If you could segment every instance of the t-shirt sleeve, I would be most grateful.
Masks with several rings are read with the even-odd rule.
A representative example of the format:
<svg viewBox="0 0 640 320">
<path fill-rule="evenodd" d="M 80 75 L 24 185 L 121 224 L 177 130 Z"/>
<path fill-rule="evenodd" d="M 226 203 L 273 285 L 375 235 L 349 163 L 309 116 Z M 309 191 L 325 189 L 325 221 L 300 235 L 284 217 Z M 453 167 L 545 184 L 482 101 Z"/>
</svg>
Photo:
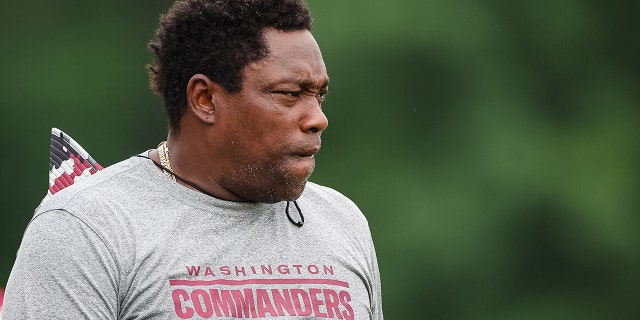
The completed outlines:
<svg viewBox="0 0 640 320">
<path fill-rule="evenodd" d="M 66 211 L 55 210 L 43 213 L 35 217 L 26 230 L 7 284 L 3 312 L 3 319 L 116 319 L 118 312 L 118 275 L 116 262 L 101 238 L 85 223 Z"/>
<path fill-rule="evenodd" d="M 373 246 L 373 242 L 371 242 L 371 253 L 370 251 L 371 259 L 371 266 L 372 280 L 372 299 L 371 303 L 372 315 L 372 319 L 379 320 L 383 320 L 382 301 L 382 297 L 381 282 L 377 259 L 375 250 Z"/>
</svg>

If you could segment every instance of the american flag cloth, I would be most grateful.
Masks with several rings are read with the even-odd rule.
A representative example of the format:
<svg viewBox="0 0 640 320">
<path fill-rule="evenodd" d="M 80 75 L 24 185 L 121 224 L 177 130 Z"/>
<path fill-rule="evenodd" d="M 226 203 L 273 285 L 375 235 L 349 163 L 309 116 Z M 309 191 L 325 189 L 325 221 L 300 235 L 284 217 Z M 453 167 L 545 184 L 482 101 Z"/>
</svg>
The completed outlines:
<svg viewBox="0 0 640 320">
<path fill-rule="evenodd" d="M 93 159 L 85 149 L 67 134 L 56 128 L 52 128 L 51 133 L 49 176 L 49 186 L 47 194 L 45 198 L 46 199 L 63 189 L 103 169 L 103 167 Z"/>
</svg>

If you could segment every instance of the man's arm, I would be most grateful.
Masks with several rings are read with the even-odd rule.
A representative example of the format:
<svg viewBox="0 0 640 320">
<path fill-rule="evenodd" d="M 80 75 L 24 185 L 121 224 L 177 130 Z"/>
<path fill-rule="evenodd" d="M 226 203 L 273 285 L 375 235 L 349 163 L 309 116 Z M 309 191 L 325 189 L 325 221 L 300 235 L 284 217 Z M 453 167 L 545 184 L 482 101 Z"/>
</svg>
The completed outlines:
<svg viewBox="0 0 640 320">
<path fill-rule="evenodd" d="M 373 241 L 371 241 L 371 249 L 370 253 L 371 257 L 371 261 L 372 285 L 372 299 L 371 303 L 372 315 L 372 319 L 379 320 L 383 319 L 382 301 L 382 297 L 381 282 L 378 264 L 375 248 L 373 245 Z"/>
<path fill-rule="evenodd" d="M 112 255 L 104 243 L 89 226 L 66 211 L 51 211 L 38 215 L 29 225 L 25 233 L 6 287 L 3 315 L 3 320 L 24 319 L 118 319 L 118 269 Z"/>
</svg>

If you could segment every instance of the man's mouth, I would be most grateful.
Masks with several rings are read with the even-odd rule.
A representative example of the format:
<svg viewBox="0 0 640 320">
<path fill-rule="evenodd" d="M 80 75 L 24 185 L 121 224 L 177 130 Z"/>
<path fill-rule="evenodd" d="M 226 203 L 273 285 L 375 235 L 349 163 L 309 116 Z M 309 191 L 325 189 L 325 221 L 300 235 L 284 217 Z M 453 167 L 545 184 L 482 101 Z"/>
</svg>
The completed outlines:
<svg viewBox="0 0 640 320">
<path fill-rule="evenodd" d="M 316 146 L 312 147 L 304 149 L 303 150 L 296 153 L 297 156 L 305 158 L 313 158 L 315 154 L 319 152 L 320 148 L 320 146 Z"/>
</svg>

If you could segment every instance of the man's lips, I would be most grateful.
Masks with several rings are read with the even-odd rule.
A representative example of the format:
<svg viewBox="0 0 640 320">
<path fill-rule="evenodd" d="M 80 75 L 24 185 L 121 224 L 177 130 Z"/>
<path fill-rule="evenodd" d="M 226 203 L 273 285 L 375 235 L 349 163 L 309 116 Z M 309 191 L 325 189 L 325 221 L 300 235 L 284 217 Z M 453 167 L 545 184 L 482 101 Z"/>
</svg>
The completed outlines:
<svg viewBox="0 0 640 320">
<path fill-rule="evenodd" d="M 299 151 L 295 152 L 295 156 L 296 155 L 300 157 L 307 157 L 311 158 L 317 153 L 320 151 L 320 146 L 318 145 L 319 146 L 314 146 L 305 148 Z"/>
</svg>

